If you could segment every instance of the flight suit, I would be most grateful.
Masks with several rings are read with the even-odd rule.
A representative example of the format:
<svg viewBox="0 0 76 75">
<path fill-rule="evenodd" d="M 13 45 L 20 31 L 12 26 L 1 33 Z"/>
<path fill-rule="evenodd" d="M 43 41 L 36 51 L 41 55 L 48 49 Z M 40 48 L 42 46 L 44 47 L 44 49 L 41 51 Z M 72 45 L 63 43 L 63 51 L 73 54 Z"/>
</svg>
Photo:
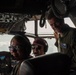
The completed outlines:
<svg viewBox="0 0 76 75">
<path fill-rule="evenodd" d="M 60 36 L 59 35 L 59 40 L 60 42 L 59 41 L 60 47 L 60 52 L 66 54 L 71 58 L 72 62 L 72 68 L 75 68 L 76 70 L 76 29 L 74 28 L 68 27 L 67 31 L 65 33 L 64 32 L 62 37 Z M 55 44 L 58 48 L 58 39 Z"/>
</svg>

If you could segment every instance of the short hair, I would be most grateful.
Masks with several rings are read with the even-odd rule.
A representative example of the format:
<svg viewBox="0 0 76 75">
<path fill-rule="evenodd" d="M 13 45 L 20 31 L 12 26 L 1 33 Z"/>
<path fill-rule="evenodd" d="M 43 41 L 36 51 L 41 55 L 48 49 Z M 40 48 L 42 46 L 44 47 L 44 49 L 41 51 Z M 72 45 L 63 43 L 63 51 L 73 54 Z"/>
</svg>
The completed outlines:
<svg viewBox="0 0 76 75">
<path fill-rule="evenodd" d="M 49 9 L 46 14 L 46 18 L 49 20 L 54 17 L 56 18 L 56 17 L 53 12 L 52 9 Z"/>
<path fill-rule="evenodd" d="M 11 43 L 13 39 L 15 39 L 20 43 L 24 50 L 26 56 L 29 56 L 31 52 L 31 44 L 29 40 L 26 36 L 18 35 L 18 34 L 14 36 L 11 40 Z"/>
<path fill-rule="evenodd" d="M 46 12 L 46 17 L 49 21 L 51 18 L 55 18 L 57 20 L 55 21 L 62 22 L 64 23 L 64 19 L 63 18 L 61 19 L 55 16 L 55 15 L 52 10 L 53 9 L 49 9 L 47 13 Z"/>
<path fill-rule="evenodd" d="M 47 41 L 42 38 L 35 38 L 35 41 L 34 39 L 33 44 L 36 43 L 40 44 L 44 46 L 44 52 L 46 53 L 48 50 L 48 45 Z"/>
</svg>

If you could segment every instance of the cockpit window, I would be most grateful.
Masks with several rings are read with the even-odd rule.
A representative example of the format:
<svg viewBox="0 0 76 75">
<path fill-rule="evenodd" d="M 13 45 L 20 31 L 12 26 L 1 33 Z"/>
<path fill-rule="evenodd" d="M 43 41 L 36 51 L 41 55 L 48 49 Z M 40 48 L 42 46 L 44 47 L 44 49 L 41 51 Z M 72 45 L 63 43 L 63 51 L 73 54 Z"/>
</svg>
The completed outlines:
<svg viewBox="0 0 76 75">
<path fill-rule="evenodd" d="M 51 27 L 47 21 L 46 22 L 45 26 L 41 28 L 39 25 L 39 20 L 38 22 L 38 33 L 37 31 L 38 35 L 38 36 L 42 37 L 47 41 L 49 46 L 47 54 L 55 52 L 57 52 L 57 49 L 54 44 L 55 43 L 55 39 L 53 34 L 54 32 Z M 9 51 L 8 47 L 11 39 L 14 35 L 2 34 L 0 36 L 0 52 L 3 51 Z M 27 21 L 29 22 L 25 22 L 26 29 L 25 32 L 28 33 L 29 33 L 28 35 L 27 33 L 28 38 L 30 39 L 31 45 L 34 40 L 35 29 L 33 28 L 35 28 L 35 24 L 34 23 L 36 22 L 32 21 Z M 65 18 L 65 23 L 66 23 L 72 27 L 75 27 L 70 18 Z M 30 34 L 30 35 L 31 37 L 28 36 L 29 34 Z"/>
<path fill-rule="evenodd" d="M 3 51 L 8 51 L 9 53 L 8 45 L 9 47 L 9 43 L 11 39 L 13 36 L 14 35 L 2 34 L 4 35 L 0 35 L 0 52 Z"/>
<path fill-rule="evenodd" d="M 65 23 L 66 23 L 71 27 L 75 27 L 75 26 L 71 19 L 68 17 L 69 18 L 64 18 Z"/>
</svg>

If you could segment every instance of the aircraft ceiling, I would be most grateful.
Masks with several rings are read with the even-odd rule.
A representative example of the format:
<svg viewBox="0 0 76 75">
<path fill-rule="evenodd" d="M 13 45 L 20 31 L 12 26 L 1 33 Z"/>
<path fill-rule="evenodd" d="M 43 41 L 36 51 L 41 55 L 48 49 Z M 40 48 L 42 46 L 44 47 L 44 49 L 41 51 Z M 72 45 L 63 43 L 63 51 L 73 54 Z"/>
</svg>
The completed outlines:
<svg viewBox="0 0 76 75">
<path fill-rule="evenodd" d="M 51 8 L 56 16 L 59 18 L 63 18 L 64 17 L 70 16 L 72 18 L 73 22 L 76 24 L 76 11 L 75 11 L 76 10 L 76 0 L 2 0 L 0 1 L 0 28 L 3 27 L 3 28 L 6 28 L 7 27 L 8 28 L 8 31 L 11 28 L 8 26 L 8 23 L 10 25 L 10 23 L 12 23 L 11 25 L 13 28 L 14 26 L 17 26 L 17 25 L 15 25 L 17 23 L 16 21 L 22 21 L 22 20 L 28 21 L 28 20 L 34 20 L 37 19 L 37 18 L 40 19 L 41 22 L 42 22 L 42 20 L 46 19 L 44 17 L 46 16 L 44 15 Z M 4 32 L 6 31 L 6 29 L 4 29 Z M 41 27 L 43 27 L 43 25 L 41 24 L 42 26 Z M 21 22 L 21 24 L 24 22 Z M 21 29 L 21 30 L 24 30 L 24 29 Z M 3 31 L 1 28 L 0 30 L 2 30 Z M 15 23 L 14 25 L 13 23 Z M 6 25 L 5 27 L 4 25 Z M 13 24 L 13 27 L 12 24 Z M 19 26 L 20 29 L 20 26 Z M 3 25 L 1 26 L 1 25 Z M 23 26 L 24 27 L 24 25 Z M 69 15 L 70 14 L 70 15 Z M 34 17 L 33 17 L 34 16 Z M 16 23 L 15 22 L 16 22 Z M 17 29 L 17 28 L 16 28 Z"/>
<path fill-rule="evenodd" d="M 47 6 L 49 5 L 50 2 L 49 2 L 49 0 L 2 0 L 0 1 L 0 12 L 12 12 L 12 13 L 40 14 L 41 12 L 46 10 Z M 51 0 L 50 0 L 51 1 Z"/>
<path fill-rule="evenodd" d="M 76 5 L 76 0 L 1 0 L 0 3 L 0 13 L 20 13 L 25 14 L 36 15 L 40 15 L 46 12 L 46 10 L 47 12 L 49 8 L 52 8 L 56 15 L 58 16 L 57 13 L 61 15 L 64 15 L 65 17 L 66 12 L 70 12 L 72 9 L 73 11 L 73 9 Z"/>
</svg>

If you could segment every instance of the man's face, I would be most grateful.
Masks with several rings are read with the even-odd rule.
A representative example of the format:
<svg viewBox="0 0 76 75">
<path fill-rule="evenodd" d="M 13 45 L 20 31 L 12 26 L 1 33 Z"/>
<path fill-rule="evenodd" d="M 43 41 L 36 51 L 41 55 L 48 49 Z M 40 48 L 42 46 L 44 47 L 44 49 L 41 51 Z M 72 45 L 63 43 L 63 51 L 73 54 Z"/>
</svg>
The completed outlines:
<svg viewBox="0 0 76 75">
<path fill-rule="evenodd" d="M 48 21 L 53 30 L 59 32 L 61 31 L 62 23 L 61 25 L 59 21 L 57 22 L 55 18 L 52 18 L 49 20 Z"/>
<path fill-rule="evenodd" d="M 44 50 L 44 46 L 40 44 L 35 43 L 35 44 L 32 45 L 33 53 L 35 56 L 43 55 L 45 53 Z"/>
<path fill-rule="evenodd" d="M 12 56 L 13 55 L 14 56 L 16 60 L 22 60 L 23 58 L 23 49 L 21 47 L 20 43 L 15 39 L 13 39 L 10 43 L 9 49 Z"/>
</svg>

